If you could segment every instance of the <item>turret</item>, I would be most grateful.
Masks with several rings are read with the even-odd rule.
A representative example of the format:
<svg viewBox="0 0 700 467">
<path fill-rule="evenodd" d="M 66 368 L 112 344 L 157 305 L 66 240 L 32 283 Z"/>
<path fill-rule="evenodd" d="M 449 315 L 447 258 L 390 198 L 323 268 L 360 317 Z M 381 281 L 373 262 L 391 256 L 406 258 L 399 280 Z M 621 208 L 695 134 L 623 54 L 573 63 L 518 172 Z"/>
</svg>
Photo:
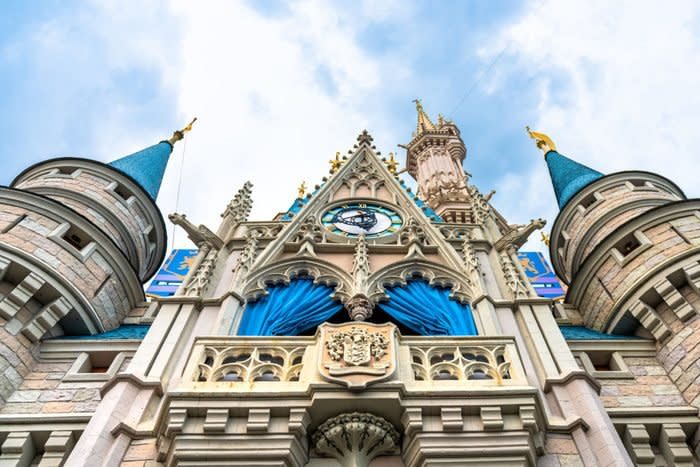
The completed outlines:
<svg viewBox="0 0 700 467">
<path fill-rule="evenodd" d="M 53 159 L 39 163 L 22 172 L 8 188 L 0 188 L 0 273 L 5 287 L 11 290 L 0 303 L 0 316 L 7 321 L 5 328 L 10 334 L 22 333 L 35 342 L 46 334 L 77 333 L 97 333 L 117 327 L 132 307 L 144 300 L 142 285 L 157 269 L 164 258 L 166 243 L 165 224 L 155 202 L 165 169 L 174 143 L 182 138 L 189 127 L 174 133 L 172 138 L 108 164 L 86 159 L 71 157 Z"/>
<path fill-rule="evenodd" d="M 418 182 L 418 196 L 447 222 L 471 222 L 467 177 L 461 165 L 467 153 L 458 128 L 454 123 L 439 116 L 435 125 L 425 112 L 420 101 L 415 99 L 417 114 L 417 127 L 412 140 L 404 147 L 407 151 L 407 170 Z"/>
<path fill-rule="evenodd" d="M 604 175 L 559 154 L 553 142 L 546 135 L 530 131 L 530 135 L 544 153 L 560 208 L 551 232 L 550 253 L 555 272 L 569 285 L 566 301 L 578 308 L 586 326 L 595 330 L 615 334 L 634 334 L 656 339 L 661 362 L 688 402 L 697 406 L 700 399 L 692 389 L 700 380 L 688 386 L 681 378 L 687 368 L 700 362 L 694 352 L 686 353 L 690 348 L 679 335 L 690 336 L 697 332 L 700 292 L 700 201 L 687 199 L 684 194 L 674 183 L 659 175 L 641 171 L 627 171 Z"/>
</svg>

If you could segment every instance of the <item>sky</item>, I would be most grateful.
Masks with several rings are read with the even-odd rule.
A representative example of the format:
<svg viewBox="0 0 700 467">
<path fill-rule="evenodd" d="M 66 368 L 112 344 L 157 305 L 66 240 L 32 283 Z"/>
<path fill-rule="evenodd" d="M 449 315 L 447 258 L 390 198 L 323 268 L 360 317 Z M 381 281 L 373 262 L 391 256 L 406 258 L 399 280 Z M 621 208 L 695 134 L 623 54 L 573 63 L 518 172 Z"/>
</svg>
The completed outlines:
<svg viewBox="0 0 700 467">
<path fill-rule="evenodd" d="M 363 128 L 369 130 L 382 154 L 395 151 L 403 163 L 406 154 L 396 145 L 408 142 L 415 127 L 414 98 L 421 98 L 429 115 L 444 114 L 459 126 L 468 151 L 464 166 L 483 194 L 496 189 L 492 204 L 514 224 L 543 216 L 551 226 L 558 210 L 542 156 L 524 132 L 525 124 L 551 135 L 561 153 L 605 173 L 631 169 L 654 171 L 672 179 L 691 197 L 698 197 L 696 148 L 700 147 L 700 2 L 677 0 L 672 5 L 641 1 L 440 1 L 229 1 L 143 0 L 128 7 L 117 1 L 46 0 L 42 2 L 5 1 L 0 19 L 0 184 L 7 185 L 25 166 L 57 156 L 77 156 L 110 161 L 158 142 L 197 116 L 198 121 L 186 140 L 175 147 L 157 203 L 165 215 L 176 210 L 215 230 L 225 206 L 246 179 L 253 183 L 254 208 L 250 219 L 265 220 L 288 208 L 302 179 L 312 186 L 321 181 L 336 150 L 346 154 Z M 183 232 L 175 234 L 174 246 L 190 246 Z M 544 250 L 536 236 L 524 248 Z"/>
</svg>

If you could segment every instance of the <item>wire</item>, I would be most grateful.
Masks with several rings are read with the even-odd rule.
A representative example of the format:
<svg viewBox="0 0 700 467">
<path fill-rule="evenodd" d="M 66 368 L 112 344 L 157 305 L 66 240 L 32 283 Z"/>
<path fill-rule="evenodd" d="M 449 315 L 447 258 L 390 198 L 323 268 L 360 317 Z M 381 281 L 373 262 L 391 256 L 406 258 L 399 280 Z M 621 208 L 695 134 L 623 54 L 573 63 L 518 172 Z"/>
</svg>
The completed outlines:
<svg viewBox="0 0 700 467">
<path fill-rule="evenodd" d="M 452 110 L 448 115 L 452 119 L 456 110 L 461 106 L 474 89 L 488 73 L 489 73 L 496 63 L 504 54 L 509 47 L 511 42 L 507 42 L 506 44 L 500 52 L 491 62 L 488 67 L 481 72 L 477 78 L 468 89 Z"/>
<path fill-rule="evenodd" d="M 181 157 L 180 169 L 178 178 L 178 182 L 176 194 L 175 212 L 178 212 L 179 208 L 180 196 L 182 187 L 182 183 L 187 142 L 187 137 L 183 137 L 183 147 Z M 175 238 L 177 230 L 175 224 L 172 224 L 171 245 L 170 251 L 174 250 L 175 242 Z"/>
</svg>

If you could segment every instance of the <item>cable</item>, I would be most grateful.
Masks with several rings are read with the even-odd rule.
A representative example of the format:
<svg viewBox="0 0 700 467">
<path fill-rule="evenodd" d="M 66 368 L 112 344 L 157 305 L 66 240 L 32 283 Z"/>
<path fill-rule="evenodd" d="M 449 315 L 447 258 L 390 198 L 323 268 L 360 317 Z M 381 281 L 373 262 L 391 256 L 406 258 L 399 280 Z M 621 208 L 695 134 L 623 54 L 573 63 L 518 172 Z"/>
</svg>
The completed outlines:
<svg viewBox="0 0 700 467">
<path fill-rule="evenodd" d="M 500 52 L 491 62 L 487 68 L 481 72 L 477 78 L 467 90 L 463 96 L 449 114 L 448 114 L 451 119 L 453 119 L 455 111 L 461 106 L 474 89 L 481 81 L 490 71 L 496 63 L 503 55 L 510 45 L 508 41 Z"/>
<path fill-rule="evenodd" d="M 178 179 L 178 182 L 176 194 L 175 212 L 178 212 L 179 208 L 180 196 L 181 192 L 184 167 L 185 157 L 186 153 L 187 139 L 188 138 L 184 137 L 180 168 Z M 176 230 L 177 231 L 175 224 L 172 224 L 171 246 L 170 250 L 174 250 Z"/>
</svg>

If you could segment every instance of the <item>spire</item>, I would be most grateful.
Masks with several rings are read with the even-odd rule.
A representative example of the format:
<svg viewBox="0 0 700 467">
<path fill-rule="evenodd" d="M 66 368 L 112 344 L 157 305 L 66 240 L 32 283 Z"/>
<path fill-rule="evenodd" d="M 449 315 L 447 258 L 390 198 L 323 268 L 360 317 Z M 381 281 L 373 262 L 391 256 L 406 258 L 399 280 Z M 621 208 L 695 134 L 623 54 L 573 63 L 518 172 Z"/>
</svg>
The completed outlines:
<svg viewBox="0 0 700 467">
<path fill-rule="evenodd" d="M 157 197 L 173 146 L 178 141 L 183 139 L 185 133 L 191 130 L 192 124 L 196 121 L 196 117 L 184 128 L 174 132 L 172 137 L 169 140 L 160 142 L 135 153 L 125 156 L 108 164 L 134 179 L 149 195 L 154 201 Z"/>
<path fill-rule="evenodd" d="M 426 113 L 425 113 L 420 99 L 416 99 L 412 101 L 416 104 L 417 116 L 417 130 L 416 134 L 419 135 L 424 132 L 428 130 L 435 130 L 435 126 L 430 119 Z"/>
<path fill-rule="evenodd" d="M 556 150 L 556 146 L 552 140 L 545 134 L 532 131 L 527 126 L 526 128 L 531 138 L 535 139 L 537 147 L 545 153 L 545 160 L 547 164 L 555 193 L 560 209 L 562 209 L 574 195 L 586 186 L 603 176 L 603 174 L 588 167 L 572 160 L 560 154 Z"/>
</svg>

